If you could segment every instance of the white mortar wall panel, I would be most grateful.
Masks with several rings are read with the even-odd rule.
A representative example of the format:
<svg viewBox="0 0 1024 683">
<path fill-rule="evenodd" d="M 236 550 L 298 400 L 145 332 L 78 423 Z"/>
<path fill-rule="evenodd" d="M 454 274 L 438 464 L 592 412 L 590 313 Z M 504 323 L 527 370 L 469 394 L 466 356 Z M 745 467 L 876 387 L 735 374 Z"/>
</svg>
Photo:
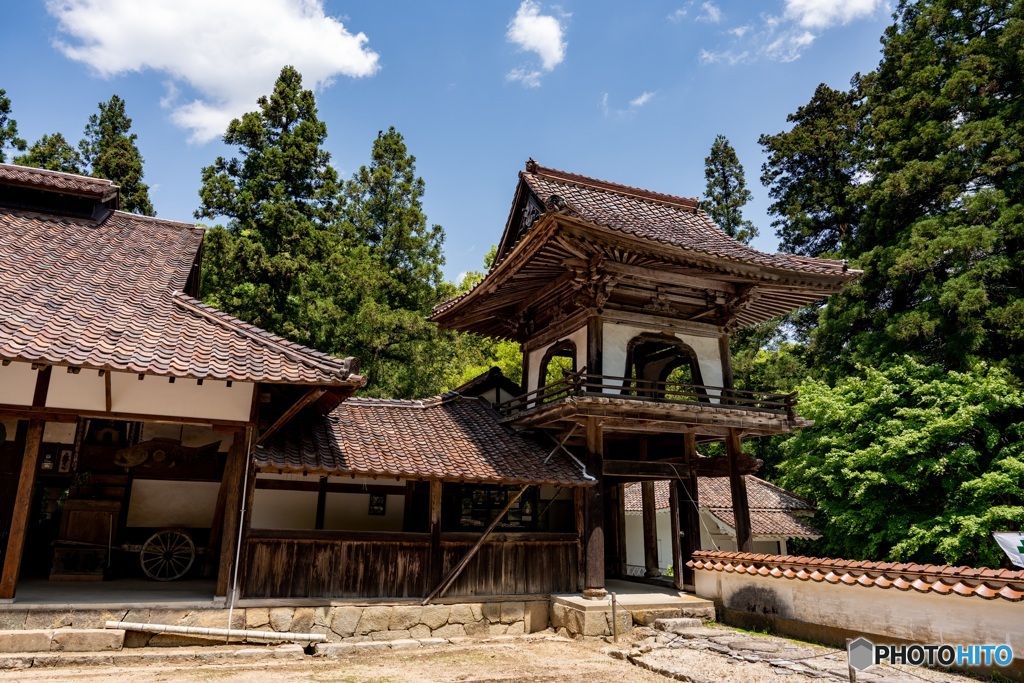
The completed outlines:
<svg viewBox="0 0 1024 683">
<path fill-rule="evenodd" d="M 186 418 L 247 422 L 249 418 L 254 388 L 252 383 L 234 382 L 230 388 L 225 381 L 207 380 L 200 386 L 194 379 L 178 379 L 172 384 L 167 377 L 146 376 L 140 381 L 137 375 L 116 372 L 111 375 L 112 387 L 112 411 L 116 413 L 127 413 Z"/>
<path fill-rule="evenodd" d="M 46 407 L 94 411 L 106 411 L 106 402 L 105 377 L 99 375 L 99 371 L 90 369 L 83 369 L 76 374 L 69 373 L 66 368 L 56 366 L 52 368 L 46 403 Z"/>
<path fill-rule="evenodd" d="M 47 422 L 44 427 L 43 437 L 42 441 L 45 443 L 70 444 L 74 443 L 77 427 L 77 423 L 51 422 Z M 10 430 L 8 432 L 13 439 L 14 432 Z"/>
<path fill-rule="evenodd" d="M 369 515 L 370 494 L 348 493 L 333 493 L 329 492 L 326 497 L 324 528 L 328 530 L 381 531 L 402 531 L 405 499 L 404 495 L 386 495 L 385 515 Z"/>
<path fill-rule="evenodd" d="M 134 479 L 131 486 L 131 492 L 127 522 L 127 527 L 165 527 L 208 528 L 212 526 L 220 486 L 219 482 L 178 481 Z"/>
<path fill-rule="evenodd" d="M 1009 644 L 1018 658 L 1024 656 L 1024 605 L 1001 599 L 987 599 L 873 587 L 837 585 L 809 580 L 783 579 L 714 571 L 698 570 L 696 574 L 696 592 L 700 597 L 719 600 L 728 608 L 749 609 L 749 605 L 741 603 L 745 595 L 757 594 L 762 601 L 770 600 L 778 616 L 806 623 L 872 634 L 922 643 L 973 644 Z"/>
<path fill-rule="evenodd" d="M 529 352 L 529 377 L 525 391 L 532 391 L 540 387 L 540 364 L 546 352 L 553 346 L 567 340 L 574 342 L 576 349 L 576 367 L 578 371 L 587 364 L 587 327 L 583 326 L 570 334 L 565 335 L 549 344 Z"/>
<path fill-rule="evenodd" d="M 25 363 L 13 362 L 6 366 L 0 365 L 0 404 L 27 406 L 32 406 L 38 371 L 32 369 L 31 364 Z"/>
<path fill-rule="evenodd" d="M 318 493 L 314 491 L 295 491 L 255 488 L 251 525 L 255 529 L 286 529 L 311 530 L 315 528 Z"/>
<path fill-rule="evenodd" d="M 605 322 L 603 329 L 603 353 L 604 375 L 626 376 L 627 372 L 626 364 L 628 343 L 641 334 L 661 334 L 664 330 L 652 327 L 647 328 L 617 323 Z M 675 332 L 674 336 L 692 348 L 696 355 L 701 374 L 702 384 L 710 386 L 722 386 L 722 362 L 717 338 Z M 621 386 L 621 382 L 607 382 L 617 387 Z M 718 395 L 713 390 L 710 395 Z"/>
</svg>

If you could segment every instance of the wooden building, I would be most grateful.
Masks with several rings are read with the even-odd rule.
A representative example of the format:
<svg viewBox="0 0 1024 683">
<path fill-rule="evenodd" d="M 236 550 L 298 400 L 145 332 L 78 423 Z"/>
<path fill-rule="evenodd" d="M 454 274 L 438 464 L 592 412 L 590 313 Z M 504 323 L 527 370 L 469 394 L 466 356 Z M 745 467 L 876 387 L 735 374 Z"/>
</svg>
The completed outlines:
<svg viewBox="0 0 1024 683">
<path fill-rule="evenodd" d="M 742 439 L 789 431 L 807 423 L 796 415 L 796 395 L 734 389 L 728 343 L 733 330 L 758 323 L 834 294 L 860 274 L 838 261 L 760 252 L 725 235 L 691 199 L 662 194 L 541 167 L 531 159 L 521 177 L 491 271 L 471 291 L 436 308 L 433 319 L 444 327 L 521 342 L 524 360 L 524 395 L 498 405 L 503 424 L 522 432 L 545 432 L 583 463 L 599 485 L 584 490 L 584 595 L 603 596 L 606 576 L 620 576 L 624 529 L 622 484 L 640 481 L 653 510 L 653 480 L 672 479 L 674 567 L 681 567 L 699 544 L 699 477 L 729 477 L 738 547 L 751 549 L 750 519 L 743 475 L 756 471 L 759 463 L 742 452 Z M 724 441 L 728 457 L 706 458 L 697 453 L 700 443 Z M 692 570 L 677 573 L 678 586 L 693 586 Z M 649 534 L 654 534 L 653 512 L 644 519 Z"/>
</svg>

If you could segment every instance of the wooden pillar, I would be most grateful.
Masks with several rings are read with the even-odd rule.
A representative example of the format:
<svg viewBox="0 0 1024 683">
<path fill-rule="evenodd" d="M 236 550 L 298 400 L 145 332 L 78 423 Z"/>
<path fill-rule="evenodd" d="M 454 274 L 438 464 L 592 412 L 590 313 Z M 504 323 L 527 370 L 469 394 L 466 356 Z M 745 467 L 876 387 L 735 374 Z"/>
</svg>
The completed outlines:
<svg viewBox="0 0 1024 683">
<path fill-rule="evenodd" d="M 616 545 L 617 551 L 616 555 L 618 560 L 616 564 L 616 573 L 622 577 L 628 577 L 626 525 L 625 504 L 625 484 L 619 484 L 615 486 L 618 495 L 616 513 L 617 526 Z"/>
<path fill-rule="evenodd" d="M 587 318 L 587 375 L 603 375 L 603 329 L 602 318 L 595 310 L 591 310 Z"/>
<path fill-rule="evenodd" d="M 719 338 L 719 347 L 722 370 L 722 377 L 723 387 L 727 390 L 732 390 L 734 387 L 734 377 L 731 358 L 730 338 L 727 334 Z M 723 404 L 731 402 L 727 398 L 723 396 L 721 400 Z"/>
<path fill-rule="evenodd" d="M 684 586 L 693 589 L 695 579 L 693 570 L 685 564 L 692 559 L 693 553 L 701 548 L 700 529 L 699 493 L 696 465 L 697 452 L 696 447 L 696 433 L 684 433 L 683 438 L 685 471 L 689 477 L 680 482 L 681 503 L 685 509 L 685 513 L 681 515 L 680 522 L 683 538 L 681 545 L 682 564 L 681 571 Z"/>
<path fill-rule="evenodd" d="M 673 582 L 675 587 L 680 590 L 684 590 L 684 582 L 683 565 L 680 534 L 681 534 L 680 516 L 685 496 L 681 495 L 682 481 L 673 479 L 670 486 L 670 510 L 672 542 L 671 550 L 672 554 L 671 564 L 673 569 Z"/>
<path fill-rule="evenodd" d="M 428 566 L 428 582 L 427 595 L 441 583 L 443 576 L 443 549 L 441 541 L 441 529 L 442 498 L 443 482 L 431 480 L 429 484 L 429 522 L 430 544 Z"/>
<path fill-rule="evenodd" d="M 247 484 L 249 430 L 236 430 L 225 466 L 221 487 L 223 494 L 223 523 L 221 532 L 220 551 L 215 596 L 226 597 L 231 587 L 232 571 L 238 540 L 239 525 L 242 521 L 242 513 L 241 509 L 243 490 Z M 247 506 L 251 506 L 251 500 L 247 500 Z"/>
<path fill-rule="evenodd" d="M 583 487 L 578 487 L 573 489 L 575 528 L 578 536 L 577 549 L 577 591 L 583 592 L 585 581 L 586 553 L 585 555 L 586 541 L 585 506 L 586 491 Z"/>
<path fill-rule="evenodd" d="M 521 380 L 519 384 L 523 393 L 529 392 L 532 389 L 529 386 L 529 374 L 530 370 L 529 365 L 529 354 L 525 343 L 520 344 L 520 349 L 522 357 L 521 376 Z"/>
<path fill-rule="evenodd" d="M 24 451 L 15 498 L 14 510 L 0 580 L 0 600 L 13 600 L 20 572 L 25 542 L 32 505 L 32 500 L 39 455 L 45 423 L 41 420 L 31 420 L 28 427 Z"/>
<path fill-rule="evenodd" d="M 726 439 L 726 445 L 729 463 L 729 474 L 731 495 L 735 524 L 737 551 L 742 552 L 752 552 L 752 543 L 749 508 L 745 479 L 739 470 L 739 461 L 742 456 L 741 440 L 738 430 L 729 429 Z"/>
<path fill-rule="evenodd" d="M 643 481 L 641 484 L 644 550 L 645 566 L 645 577 L 651 578 L 660 576 L 661 574 L 658 563 L 657 531 L 655 488 L 655 481 Z"/>
<path fill-rule="evenodd" d="M 323 476 L 319 478 L 319 484 L 314 526 L 315 530 L 323 530 L 325 525 L 326 507 L 328 487 L 328 477 Z"/>
<path fill-rule="evenodd" d="M 603 597 L 607 593 L 605 589 L 605 549 L 603 500 L 604 496 L 602 476 L 603 444 L 602 425 L 594 418 L 588 418 L 586 428 L 586 467 L 588 474 L 598 480 L 597 484 L 586 489 L 585 498 L 585 525 L 586 563 L 583 595 L 587 597 Z"/>
</svg>

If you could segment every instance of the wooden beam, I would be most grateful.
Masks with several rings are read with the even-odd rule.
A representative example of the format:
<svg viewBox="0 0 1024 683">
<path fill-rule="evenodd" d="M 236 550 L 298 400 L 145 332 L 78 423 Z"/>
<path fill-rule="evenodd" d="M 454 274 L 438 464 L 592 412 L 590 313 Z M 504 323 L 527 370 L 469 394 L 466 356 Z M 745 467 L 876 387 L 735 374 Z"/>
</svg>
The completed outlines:
<svg viewBox="0 0 1024 683">
<path fill-rule="evenodd" d="M 430 536 L 430 545 L 427 576 L 429 586 L 436 586 L 440 584 L 443 573 L 443 549 L 441 544 L 442 538 L 442 496 L 443 484 L 439 481 L 431 481 L 429 485 L 429 523 L 428 528 Z"/>
<path fill-rule="evenodd" d="M 30 513 L 40 450 L 45 422 L 33 419 L 29 424 L 25 442 L 24 452 L 15 496 L 14 507 L 6 551 L 4 555 L 2 574 L 0 574 L 0 600 L 13 600 L 20 572 Z"/>
<path fill-rule="evenodd" d="M 737 430 L 731 429 L 726 441 L 726 445 L 730 467 L 730 487 L 735 525 L 737 549 L 740 552 L 752 552 L 752 542 L 749 506 L 744 475 L 740 469 L 740 462 L 743 457 L 740 434 Z"/>
<path fill-rule="evenodd" d="M 304 408 L 317 400 L 327 392 L 321 387 L 314 387 L 310 389 L 270 426 L 261 434 L 255 445 L 257 446 L 263 443 L 283 427 Z"/>
<path fill-rule="evenodd" d="M 683 584 L 693 590 L 695 585 L 694 570 L 686 565 L 692 558 L 694 552 L 701 549 L 699 497 L 699 477 L 696 470 L 697 457 L 696 434 L 688 433 L 683 436 L 683 449 L 684 467 L 688 476 L 687 480 L 678 482 L 679 487 L 681 510 L 679 521 L 682 537 L 680 549 Z"/>
<path fill-rule="evenodd" d="M 81 418 L 94 418 L 123 421 L 147 421 L 179 424 L 208 425 L 230 428 L 245 427 L 248 423 L 244 421 L 239 421 L 203 418 L 117 412 L 108 412 L 96 410 L 68 409 L 38 406 L 34 407 L 4 404 L 0 406 L 0 416 L 28 420 L 36 419 L 48 422 L 74 422 Z"/>
<path fill-rule="evenodd" d="M 246 473 L 248 469 L 248 430 L 237 430 L 229 451 L 221 484 L 221 492 L 219 497 L 223 496 L 222 526 L 220 530 L 219 559 L 215 596 L 226 597 L 231 587 L 232 570 L 237 542 L 239 525 L 241 518 L 241 504 L 242 492 L 246 482 Z"/>
<path fill-rule="evenodd" d="M 655 489 L 655 482 L 652 480 L 641 482 L 644 551 L 645 567 L 645 577 L 650 578 L 661 576 L 658 560 L 657 529 Z"/>
<path fill-rule="evenodd" d="M 585 489 L 584 521 L 585 525 L 585 577 L 583 595 L 589 597 L 604 597 L 607 592 L 605 588 L 605 547 L 604 530 L 602 465 L 603 455 L 603 436 L 601 423 L 596 419 L 592 418 L 587 420 L 586 429 L 586 468 L 588 473 L 598 479 L 597 485 Z"/>
<path fill-rule="evenodd" d="M 112 412 L 112 380 L 110 371 L 102 371 L 104 374 L 105 408 L 106 413 Z"/>
<path fill-rule="evenodd" d="M 577 591 L 582 592 L 585 584 L 586 573 L 585 575 L 586 559 L 585 551 L 586 543 L 586 533 L 585 510 L 586 504 L 585 489 L 581 487 L 573 488 L 574 516 L 574 520 L 577 537 Z"/>
<path fill-rule="evenodd" d="M 669 271 L 609 261 L 602 266 L 605 272 L 639 282 L 653 285 L 669 285 L 702 291 L 710 290 L 733 294 L 737 291 L 736 285 L 707 277 L 698 277 L 675 273 Z"/>
<path fill-rule="evenodd" d="M 318 530 L 323 530 L 325 522 L 326 506 L 326 501 L 328 490 L 328 477 L 322 475 L 317 483 L 317 505 L 315 515 L 314 527 Z"/>
<path fill-rule="evenodd" d="M 655 461 L 609 460 L 603 460 L 601 473 L 605 476 L 618 476 L 640 480 L 641 479 L 659 480 L 685 478 L 687 473 L 684 467 L 665 462 Z"/>
<path fill-rule="evenodd" d="M 618 559 L 617 568 L 617 573 L 622 577 L 628 577 L 627 549 L 626 528 L 625 501 L 625 484 L 620 483 L 616 488 L 618 493 L 616 511 L 617 529 L 616 539 L 617 541 L 617 555 Z"/>
<path fill-rule="evenodd" d="M 38 371 L 34 392 L 32 407 L 41 408 L 45 406 L 48 394 L 48 390 L 53 370 L 53 366 L 47 366 Z"/>
</svg>

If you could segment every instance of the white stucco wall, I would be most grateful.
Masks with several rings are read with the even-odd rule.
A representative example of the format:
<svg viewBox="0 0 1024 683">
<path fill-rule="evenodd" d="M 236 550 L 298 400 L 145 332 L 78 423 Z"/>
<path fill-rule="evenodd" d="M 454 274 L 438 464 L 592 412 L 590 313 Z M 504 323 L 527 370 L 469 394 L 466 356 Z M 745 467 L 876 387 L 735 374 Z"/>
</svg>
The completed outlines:
<svg viewBox="0 0 1024 683">
<path fill-rule="evenodd" d="M 212 526 L 220 486 L 220 482 L 178 481 L 134 479 L 132 484 L 127 523 L 127 527 L 163 527 L 208 528 Z"/>
<path fill-rule="evenodd" d="M 632 566 L 645 567 L 643 532 L 643 515 L 638 513 L 626 513 L 625 518 L 626 546 L 627 564 Z M 669 509 L 657 511 L 656 521 L 658 556 L 658 566 L 664 572 L 672 562 L 671 519 Z"/>
<path fill-rule="evenodd" d="M 32 370 L 30 363 L 13 362 L 6 366 L 0 365 L 0 404 L 27 406 L 31 406 L 32 404 L 38 371 Z"/>
<path fill-rule="evenodd" d="M 725 607 L 746 612 L 770 613 L 781 618 L 864 633 L 869 639 L 872 634 L 922 643 L 956 644 L 1008 644 L 1013 648 L 1016 658 L 1024 660 L 1024 609 L 1020 604 L 1001 599 L 986 600 L 981 598 L 881 588 L 767 577 L 703 570 L 696 571 L 696 591 L 699 596 L 720 601 Z"/>
<path fill-rule="evenodd" d="M 69 373 L 65 367 L 54 367 L 51 373 L 46 402 L 46 407 L 96 411 L 105 411 L 106 403 L 105 377 L 99 375 L 99 371 L 90 369 L 82 369 L 77 373 Z"/>
<path fill-rule="evenodd" d="M 346 493 L 328 492 L 325 505 L 324 530 L 383 531 L 401 531 L 403 527 L 405 495 L 388 495 L 385 508 L 386 515 L 369 515 L 369 493 Z M 311 530 L 315 528 L 318 491 L 296 491 L 256 488 L 251 524 L 253 528 L 268 529 L 300 529 Z M 330 477 L 327 483 L 364 484 L 368 485 L 381 484 L 405 486 L 404 480 L 375 480 L 370 478 Z M 318 482 L 319 478 L 294 474 L 278 474 L 260 473 L 257 478 L 311 482 Z"/>
<path fill-rule="evenodd" d="M 575 344 L 576 350 L 576 368 L 581 369 L 586 365 L 587 341 L 587 327 L 585 325 L 570 334 L 562 337 L 555 341 L 540 348 L 530 351 L 528 355 L 529 361 L 529 375 L 525 391 L 532 391 L 540 387 L 539 382 L 540 365 L 545 353 L 553 346 L 562 341 L 569 340 Z"/>
<path fill-rule="evenodd" d="M 626 376 L 627 345 L 630 341 L 641 334 L 661 334 L 663 330 L 652 327 L 647 328 L 619 323 L 605 322 L 603 329 L 603 358 L 604 374 L 615 376 Z M 710 386 L 722 386 L 722 362 L 717 338 L 679 333 L 673 335 L 692 348 L 696 354 L 703 384 Z"/>
<path fill-rule="evenodd" d="M 173 384 L 165 377 L 148 376 L 141 380 L 134 374 L 116 372 L 111 375 L 112 411 L 116 413 L 130 413 L 189 418 L 226 420 L 243 422 L 248 421 L 252 404 L 254 384 L 234 381 L 229 388 L 226 382 L 206 379 L 202 385 L 191 379 L 177 379 Z M 87 372 L 83 370 L 79 375 L 68 375 L 72 377 L 82 377 Z M 55 395 L 52 387 L 49 395 Z"/>
</svg>

